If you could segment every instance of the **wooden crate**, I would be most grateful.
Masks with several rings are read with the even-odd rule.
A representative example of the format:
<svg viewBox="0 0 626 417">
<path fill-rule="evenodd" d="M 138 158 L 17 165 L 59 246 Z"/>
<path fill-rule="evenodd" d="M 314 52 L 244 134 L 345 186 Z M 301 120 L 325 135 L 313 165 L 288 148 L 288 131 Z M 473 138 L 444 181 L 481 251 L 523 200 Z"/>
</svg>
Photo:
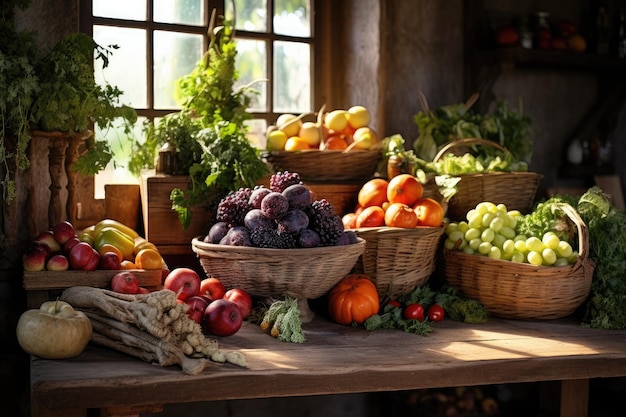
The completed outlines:
<svg viewBox="0 0 626 417">
<path fill-rule="evenodd" d="M 358 193 L 363 184 L 352 184 L 340 183 L 336 184 L 320 183 L 310 183 L 305 183 L 314 194 L 316 199 L 320 199 L 324 198 L 330 202 L 333 207 L 336 214 L 343 216 L 343 215 L 354 211 L 357 202 Z"/>
<path fill-rule="evenodd" d="M 152 171 L 142 174 L 140 189 L 142 205 L 145 238 L 156 245 L 162 254 L 169 255 L 192 254 L 191 241 L 194 237 L 207 233 L 212 219 L 213 215 L 205 206 L 196 206 L 191 209 L 192 215 L 191 222 L 188 228 L 183 229 L 176 212 L 172 210 L 170 196 L 172 190 L 176 188 L 187 191 L 188 185 L 188 177 L 157 174 Z"/>
<path fill-rule="evenodd" d="M 73 270 L 69 271 L 45 271 L 33 272 L 25 271 L 23 277 L 23 287 L 26 291 L 27 303 L 27 308 L 38 308 L 43 302 L 55 299 L 66 288 L 74 286 L 88 286 L 102 288 L 106 288 L 110 287 L 110 282 L 114 275 L 121 271 L 117 270 L 106 270 L 84 271 Z M 128 270 L 136 275 L 140 286 L 144 287 L 150 290 L 157 290 L 162 288 L 163 278 L 163 272 L 160 270 L 149 270 L 138 269 L 134 270 Z"/>
</svg>

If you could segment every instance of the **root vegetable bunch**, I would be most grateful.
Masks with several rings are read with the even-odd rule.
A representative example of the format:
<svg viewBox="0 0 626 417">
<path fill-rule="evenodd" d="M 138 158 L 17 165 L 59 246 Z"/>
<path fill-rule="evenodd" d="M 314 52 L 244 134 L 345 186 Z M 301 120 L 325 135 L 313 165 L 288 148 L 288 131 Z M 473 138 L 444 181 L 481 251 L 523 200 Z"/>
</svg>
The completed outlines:
<svg viewBox="0 0 626 417">
<path fill-rule="evenodd" d="M 205 337 L 199 324 L 189 318 L 186 313 L 187 305 L 176 301 L 176 293 L 167 289 L 144 294 L 123 294 L 104 289 L 81 286 L 66 288 L 60 299 L 70 304 L 76 309 L 83 311 L 91 320 L 93 328 L 92 341 L 96 343 L 162 366 L 178 364 L 186 374 L 200 374 L 210 361 L 219 362 L 227 362 L 246 367 L 245 357 L 239 352 L 233 351 L 225 353 L 219 350 L 218 341 Z"/>
</svg>

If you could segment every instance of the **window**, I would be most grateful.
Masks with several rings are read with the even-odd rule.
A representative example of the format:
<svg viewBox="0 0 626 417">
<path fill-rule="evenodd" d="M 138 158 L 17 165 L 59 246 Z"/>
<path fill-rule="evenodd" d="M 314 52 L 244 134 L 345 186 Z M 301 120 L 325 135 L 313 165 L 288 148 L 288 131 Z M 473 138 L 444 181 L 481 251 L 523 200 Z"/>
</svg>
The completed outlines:
<svg viewBox="0 0 626 417">
<path fill-rule="evenodd" d="M 235 18 L 235 26 L 238 49 L 237 66 L 239 74 L 239 85 L 252 84 L 258 93 L 250 110 L 256 117 L 250 124 L 251 139 L 259 146 L 264 146 L 264 133 L 268 124 L 273 122 L 281 112 L 301 113 L 312 111 L 314 103 L 313 82 L 314 31 L 313 24 L 314 0 L 235 0 L 231 1 L 201 0 L 84 0 L 81 4 L 81 30 L 93 36 L 99 45 L 116 45 L 120 48 L 115 50 L 106 69 L 95 67 L 96 80 L 106 80 L 124 91 L 123 102 L 136 109 L 140 119 L 136 126 L 135 136 L 141 137 L 141 121 L 156 119 L 179 109 L 175 96 L 175 84 L 177 79 L 190 72 L 206 50 L 208 43 L 207 31 L 212 10 L 231 19 Z M 96 135 L 104 135 L 114 151 L 117 168 L 111 167 L 96 176 L 95 198 L 104 198 L 104 183 L 138 181 L 130 176 L 123 167 L 130 156 L 129 142 L 120 131 L 101 132 L 96 128 Z"/>
</svg>

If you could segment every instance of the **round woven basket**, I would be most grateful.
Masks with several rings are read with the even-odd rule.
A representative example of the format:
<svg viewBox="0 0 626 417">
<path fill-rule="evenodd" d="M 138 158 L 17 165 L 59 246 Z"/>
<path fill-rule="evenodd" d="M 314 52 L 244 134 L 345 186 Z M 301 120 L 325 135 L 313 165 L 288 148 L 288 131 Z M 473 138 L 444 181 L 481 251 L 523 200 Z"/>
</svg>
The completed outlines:
<svg viewBox="0 0 626 417">
<path fill-rule="evenodd" d="M 278 298 L 288 296 L 300 299 L 314 299 L 323 295 L 350 272 L 365 248 L 365 240 L 359 239 L 357 243 L 346 245 L 291 249 L 275 249 L 222 245 L 205 243 L 198 237 L 192 239 L 192 248 L 207 276 L 218 278 L 228 288 L 242 288 L 254 296 Z"/>
<path fill-rule="evenodd" d="M 368 150 L 352 150 L 347 152 L 339 150 L 312 150 L 265 152 L 262 157 L 273 166 L 274 171 L 298 172 L 303 180 L 321 182 L 328 181 L 335 182 L 348 181 L 361 182 L 370 179 L 374 174 L 382 154 L 380 149 Z"/>
<path fill-rule="evenodd" d="M 401 228 L 385 227 L 360 228 L 354 230 L 358 237 L 363 238 L 366 242 L 366 249 L 355 265 L 355 271 L 368 275 L 375 282 L 381 301 L 387 297 L 392 298 L 407 294 L 426 283 L 435 269 L 437 251 L 444 227 L 432 227 Z"/>
<path fill-rule="evenodd" d="M 537 173 L 529 172 L 491 172 L 487 173 L 464 174 L 456 175 L 461 179 L 457 186 L 457 193 L 449 200 L 447 216 L 453 220 L 463 220 L 469 210 L 473 209 L 479 202 L 488 201 L 498 204 L 504 204 L 510 209 L 517 209 L 526 214 L 532 209 L 538 186 L 543 176 Z M 505 153 L 510 153 L 506 148 L 490 140 L 475 138 L 466 138 L 453 141 L 442 147 L 434 158 L 435 163 L 444 156 L 452 152 L 459 152 L 459 149 L 467 150 L 468 146 L 483 145 L 495 148 Z"/>
<path fill-rule="evenodd" d="M 484 256 L 469 254 L 456 250 L 443 249 L 443 255 L 439 257 L 437 271 L 444 281 L 464 294 L 481 302 L 490 313 L 501 317 L 519 319 L 556 319 L 565 317 L 575 312 L 586 300 L 590 291 L 594 267 L 592 260 L 588 257 L 589 247 L 587 227 L 576 211 L 570 206 L 565 204 L 561 207 L 578 228 L 579 256 L 574 264 L 562 267 L 552 266 L 535 266 L 528 264 L 494 259 Z"/>
</svg>

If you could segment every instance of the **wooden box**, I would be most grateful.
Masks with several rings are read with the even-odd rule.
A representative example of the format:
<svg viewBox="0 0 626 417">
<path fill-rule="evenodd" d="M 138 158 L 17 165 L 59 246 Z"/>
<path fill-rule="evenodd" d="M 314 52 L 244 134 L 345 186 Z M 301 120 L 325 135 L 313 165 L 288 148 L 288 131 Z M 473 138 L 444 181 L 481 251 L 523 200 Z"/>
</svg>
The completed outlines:
<svg viewBox="0 0 626 417">
<path fill-rule="evenodd" d="M 156 245 L 162 254 L 167 255 L 192 254 L 191 243 L 193 238 L 207 233 L 213 216 L 206 206 L 198 206 L 191 208 L 192 216 L 190 225 L 184 230 L 179 220 L 178 215 L 172 208 L 170 197 L 171 191 L 176 188 L 183 190 L 188 190 L 188 177 L 157 174 L 152 171 L 143 174 L 140 186 L 145 238 Z"/>
<path fill-rule="evenodd" d="M 23 287 L 26 291 L 27 301 L 27 308 L 38 308 L 43 302 L 55 299 L 66 288 L 74 286 L 88 286 L 102 288 L 106 288 L 110 287 L 110 282 L 114 275 L 121 271 L 115 270 L 106 270 L 84 271 L 73 270 L 69 271 L 47 271 L 33 272 L 25 271 L 23 277 Z M 139 269 L 135 270 L 131 270 L 137 277 L 140 286 L 144 287 L 150 290 L 157 290 L 162 288 L 163 278 L 163 272 L 160 270 L 148 270 Z"/>
</svg>

